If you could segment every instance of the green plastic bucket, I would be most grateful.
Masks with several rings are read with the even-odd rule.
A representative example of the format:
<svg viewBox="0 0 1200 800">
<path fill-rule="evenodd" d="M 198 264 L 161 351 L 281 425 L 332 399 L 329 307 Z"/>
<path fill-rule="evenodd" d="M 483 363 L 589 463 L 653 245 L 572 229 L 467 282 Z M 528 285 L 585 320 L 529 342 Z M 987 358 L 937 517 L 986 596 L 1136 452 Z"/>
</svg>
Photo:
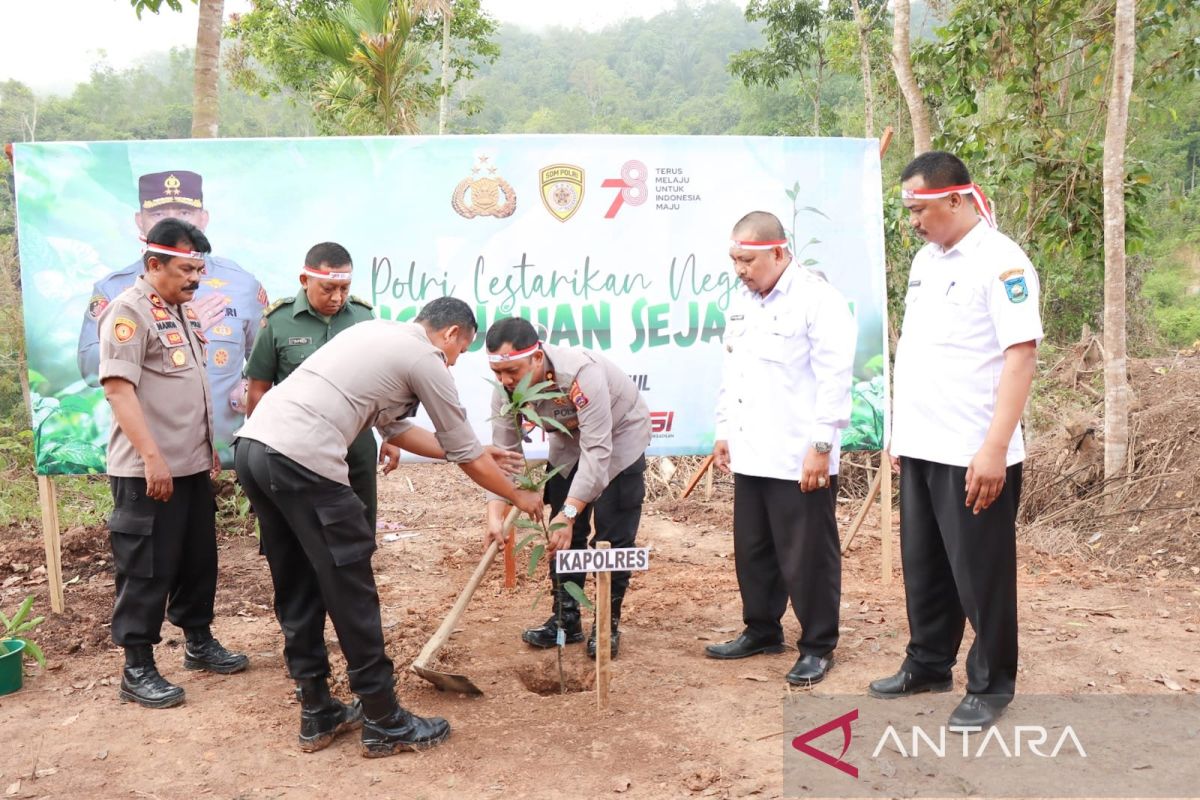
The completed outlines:
<svg viewBox="0 0 1200 800">
<path fill-rule="evenodd" d="M 23 651 L 25 647 L 25 642 L 9 639 L 0 641 L 0 696 L 12 693 L 21 689 L 23 684 Z"/>
</svg>

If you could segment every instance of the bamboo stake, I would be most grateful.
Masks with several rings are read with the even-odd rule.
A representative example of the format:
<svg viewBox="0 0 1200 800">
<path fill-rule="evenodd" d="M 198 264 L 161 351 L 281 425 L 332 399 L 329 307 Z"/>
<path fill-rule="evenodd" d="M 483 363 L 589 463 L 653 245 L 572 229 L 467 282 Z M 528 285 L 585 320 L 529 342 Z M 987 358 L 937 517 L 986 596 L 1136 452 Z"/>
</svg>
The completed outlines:
<svg viewBox="0 0 1200 800">
<path fill-rule="evenodd" d="M 689 480 L 679 499 L 685 499 L 690 495 L 706 472 L 713 467 L 714 457 L 710 454 L 704 459 L 699 467 Z"/>
<path fill-rule="evenodd" d="M 57 508 L 56 487 L 51 476 L 37 476 L 42 519 L 48 583 L 52 612 L 62 613 L 65 608 L 61 561 L 60 527 Z"/>
<path fill-rule="evenodd" d="M 597 573 L 596 628 L 596 682 L 597 706 L 599 710 L 607 710 L 609 703 L 609 694 L 611 647 L 611 572 L 606 571 Z M 611 547 L 610 542 L 596 542 L 597 550 L 605 550 Z"/>
<path fill-rule="evenodd" d="M 877 471 L 870 485 L 867 495 L 850 527 L 846 538 L 840 551 L 844 555 L 847 551 L 864 521 L 867 513 L 874 502 L 880 490 L 883 469 Z"/>
</svg>

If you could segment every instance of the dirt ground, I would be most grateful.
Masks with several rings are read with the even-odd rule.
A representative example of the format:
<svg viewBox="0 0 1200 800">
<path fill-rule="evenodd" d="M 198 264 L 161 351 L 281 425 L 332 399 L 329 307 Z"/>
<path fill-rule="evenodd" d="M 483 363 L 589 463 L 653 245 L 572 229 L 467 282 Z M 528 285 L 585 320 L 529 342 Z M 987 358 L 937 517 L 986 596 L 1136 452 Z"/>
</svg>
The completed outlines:
<svg viewBox="0 0 1200 800">
<path fill-rule="evenodd" d="M 730 486 L 718 480 L 712 499 L 661 500 L 648 506 L 639 543 L 653 547 L 650 572 L 636 576 L 627 599 L 620 658 L 615 662 L 610 711 L 598 713 L 593 692 L 539 695 L 554 669 L 553 653 L 533 652 L 519 641 L 520 629 L 548 614 L 548 602 L 530 609 L 545 580 L 523 580 L 506 592 L 496 563 L 444 652 L 443 664 L 471 677 L 486 693 L 475 698 L 440 693 L 407 669 L 469 576 L 480 550 L 479 493 L 454 466 L 406 466 L 381 483 L 381 519 L 400 526 L 375 555 L 390 655 L 396 661 L 401 701 L 419 713 L 445 715 L 454 726 L 450 742 L 429 752 L 374 760 L 361 759 L 354 734 L 318 754 L 304 755 L 295 746 L 299 712 L 282 660 L 280 631 L 273 617 L 267 569 L 251 537 L 223 538 L 216 633 L 225 644 L 251 654 L 251 670 L 225 678 L 182 670 L 180 633 L 168 625 L 157 653 L 161 670 L 188 690 L 187 704 L 160 712 L 116 701 L 121 654 L 109 641 L 112 577 L 103 530 L 69 530 L 62 546 L 68 611 L 49 620 L 38 632 L 51 664 L 46 671 L 32 669 L 23 691 L 0 699 L 0 788 L 8 798 L 301 798 L 364 796 L 383 798 L 604 797 L 643 798 L 781 796 L 783 732 L 781 703 L 795 652 L 724 663 L 702 657 L 705 643 L 728 639 L 740 629 L 740 608 L 732 560 Z M 1021 692 L 1167 693 L 1200 691 L 1200 590 L 1194 578 L 1132 574 L 1039 553 L 1026 544 L 1020 552 Z M 873 511 L 844 562 L 842 640 L 829 678 L 814 691 L 832 694 L 861 693 L 869 680 L 892 672 L 902 659 L 906 626 L 898 563 L 892 584 L 882 586 L 880 541 Z M 39 534 L 11 529 L 0 543 L 0 607 L 11 608 L 30 591 L 48 608 Z M 567 670 L 587 684 L 592 667 L 579 644 L 568 648 Z M 336 691 L 346 696 L 342 661 L 335 655 Z M 844 503 L 840 515 L 844 531 L 855 505 Z M 937 697 L 949 714 L 959 694 Z M 786 633 L 794 641 L 799 630 L 789 611 Z"/>
</svg>

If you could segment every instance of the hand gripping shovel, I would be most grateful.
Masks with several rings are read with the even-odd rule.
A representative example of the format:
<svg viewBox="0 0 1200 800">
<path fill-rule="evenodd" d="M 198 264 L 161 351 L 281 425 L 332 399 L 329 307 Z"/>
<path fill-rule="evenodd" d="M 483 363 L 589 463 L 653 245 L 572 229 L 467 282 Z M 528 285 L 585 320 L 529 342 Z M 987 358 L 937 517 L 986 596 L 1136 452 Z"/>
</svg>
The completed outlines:
<svg viewBox="0 0 1200 800">
<path fill-rule="evenodd" d="M 499 549 L 498 542 L 492 541 L 446 618 L 421 651 L 411 668 L 414 672 L 441 690 L 447 690 L 472 695 L 481 695 L 482 691 L 465 675 L 438 671 L 427 666 L 434 658 L 450 636 L 491 564 Z M 514 506 L 506 517 L 503 530 L 506 537 L 509 533 L 519 512 Z"/>
</svg>

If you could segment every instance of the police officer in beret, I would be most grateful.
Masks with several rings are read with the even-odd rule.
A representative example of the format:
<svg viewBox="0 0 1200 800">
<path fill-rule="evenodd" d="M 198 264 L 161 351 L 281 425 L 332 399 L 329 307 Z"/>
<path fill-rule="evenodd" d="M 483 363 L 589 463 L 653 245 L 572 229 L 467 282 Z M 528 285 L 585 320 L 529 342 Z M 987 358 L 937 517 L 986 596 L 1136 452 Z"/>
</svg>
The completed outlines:
<svg viewBox="0 0 1200 800">
<path fill-rule="evenodd" d="M 894 675 L 871 682 L 868 694 L 884 699 L 952 689 L 952 672 L 968 620 L 976 635 L 966 660 L 966 694 L 949 718 L 950 727 L 988 727 L 1010 702 L 1015 692 L 1018 662 L 1016 523 L 1025 454 L 1020 421 L 1036 370 L 1037 346 L 1043 335 L 1039 309 L 1039 282 L 1032 264 L 1016 243 L 996 229 L 989 203 L 961 160 L 949 152 L 931 151 L 919 155 L 902 171 L 902 199 L 916 233 L 928 242 L 914 258 L 908 284 L 902 330 L 896 351 L 890 454 L 900 471 L 901 549 L 910 637 L 904 662 Z"/>
<path fill-rule="evenodd" d="M 99 379 L 114 416 L 106 462 L 115 505 L 109 523 L 116 579 L 111 637 L 126 651 L 119 698 L 156 709 L 182 704 L 185 691 L 160 676 L 152 649 L 160 640 L 163 615 L 185 631 L 184 667 L 226 674 L 246 669 L 248 657 L 228 651 L 211 634 L 218 568 L 212 479 L 220 469 L 214 445 L 213 403 L 203 367 L 208 346 L 199 317 L 190 304 L 203 278 L 210 244 L 199 228 L 177 219 L 164 219 L 148 230 L 144 256 L 145 272 L 113 299 L 99 316 Z"/>
<path fill-rule="evenodd" d="M 705 647 L 708 658 L 731 659 L 783 651 L 781 619 L 789 600 L 800 624 L 799 657 L 785 678 L 790 685 L 808 687 L 823 680 L 832 666 L 839 635 L 841 564 L 836 514 L 839 431 L 849 423 L 857 328 L 845 298 L 823 276 L 794 262 L 783 227 L 775 215 L 760 211 L 745 215 L 733 228 L 729 254 L 742 287 L 731 302 L 724 338 L 726 353 L 717 406 L 713 463 L 734 476 L 734 550 L 745 629 L 735 640 Z"/>
<path fill-rule="evenodd" d="M 288 378 L 265 394 L 240 432 L 235 461 L 238 477 L 258 517 L 263 548 L 272 573 L 276 613 L 284 634 L 284 653 L 290 676 L 298 682 L 302 699 L 300 745 L 306 751 L 326 747 L 338 733 L 362 725 L 362 754 L 373 757 L 434 746 L 450 735 L 445 719 L 418 717 L 400 706 L 394 690 L 394 668 L 385 651 L 378 595 L 370 559 L 376 547 L 375 532 L 368 524 L 363 504 L 350 486 L 347 449 L 364 429 L 373 426 L 385 440 L 414 454 L 456 462 L 472 480 L 540 518 L 542 502 L 539 494 L 516 489 L 493 455 L 479 443 L 461 405 L 449 368 L 474 340 L 477 324 L 471 307 L 457 298 L 443 297 L 429 302 L 411 323 L 371 319 L 348 328 L 306 358 Z M 361 698 L 361 708 L 331 699 L 328 688 L 329 661 L 324 639 L 326 615 L 333 623 L 346 663 L 351 690 Z M 411 423 L 420 403 L 436 428 L 434 433 Z"/>
<path fill-rule="evenodd" d="M 299 277 L 302 293 L 275 301 L 264 313 L 260 331 L 246 366 L 246 375 L 249 380 L 248 415 L 252 413 L 265 392 L 286 378 L 310 355 L 340 332 L 357 323 L 375 318 L 367 301 L 349 294 L 353 268 L 350 254 L 342 245 L 331 242 L 323 242 L 312 247 L 307 254 Z M 377 450 L 373 431 L 369 428 L 362 431 L 350 445 L 347 455 L 350 485 L 367 508 L 367 517 L 370 528 L 375 530 L 377 515 L 376 479 Z M 383 447 L 384 474 L 394 470 L 398 464 L 399 449 L 385 443 Z"/>
<path fill-rule="evenodd" d="M 267 306 L 267 295 L 260 282 L 232 260 L 205 253 L 205 270 L 192 306 L 210 343 L 206 367 L 213 393 L 216 443 L 224 465 L 232 466 L 232 434 L 242 422 L 245 410 L 242 368 L 257 335 L 262 310 Z M 158 221 L 169 218 L 185 221 L 204 231 L 209 223 L 209 214 L 203 203 L 202 176 L 192 171 L 174 170 L 143 175 L 138 179 L 139 209 L 134 216 L 134 222 L 143 238 Z M 77 360 L 82 377 L 90 385 L 98 385 L 99 350 L 97 321 L 105 309 L 119 293 L 133 285 L 143 270 L 142 261 L 136 261 L 125 268 L 107 275 L 95 284 L 81 324 Z"/>
<path fill-rule="evenodd" d="M 485 335 L 489 364 L 499 384 L 492 397 L 494 445 L 519 454 L 523 437 L 511 418 L 498 413 L 507 395 L 524 378 L 531 375 L 530 386 L 550 380 L 562 397 L 536 403 L 538 416 L 558 422 L 567 432 L 543 424 L 549 439 L 549 465 L 564 468 L 547 482 L 543 493 L 555 522 L 564 526 L 551 533 L 550 550 L 586 548 L 594 524 L 596 539 L 610 542 L 613 548 L 634 547 L 645 493 L 645 451 L 651 440 L 649 410 L 635 384 L 621 368 L 598 353 L 580 348 L 557 347 L 540 341 L 532 324 L 521 317 L 496 321 Z M 555 647 L 561 629 L 565 644 L 584 641 L 578 603 L 562 586 L 569 581 L 582 588 L 587 574 L 557 575 L 553 560 L 549 565 L 555 611 L 543 625 L 523 631 L 522 639 L 531 646 L 543 648 Z M 611 656 L 617 656 L 620 638 L 618 626 L 631 573 L 622 570 L 612 574 L 611 609 Z M 489 497 L 487 516 L 488 536 L 502 543 L 506 503 L 495 495 Z M 595 658 L 595 628 L 587 642 L 588 655 Z"/>
</svg>

